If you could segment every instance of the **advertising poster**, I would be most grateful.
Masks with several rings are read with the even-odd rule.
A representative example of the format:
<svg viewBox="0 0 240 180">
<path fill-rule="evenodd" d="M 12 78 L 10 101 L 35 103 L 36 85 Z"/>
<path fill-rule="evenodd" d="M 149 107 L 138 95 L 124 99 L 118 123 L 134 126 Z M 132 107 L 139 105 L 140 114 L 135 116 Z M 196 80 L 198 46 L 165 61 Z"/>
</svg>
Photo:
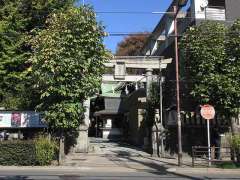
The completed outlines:
<svg viewBox="0 0 240 180">
<path fill-rule="evenodd" d="M 20 112 L 2 111 L 0 111 L 0 128 L 47 128 L 47 126 L 43 119 L 42 114 L 37 112 L 32 111 Z"/>
<path fill-rule="evenodd" d="M 41 116 L 40 117 L 40 113 L 34 112 L 23 112 L 22 115 L 22 122 L 21 127 L 47 127 L 46 124 L 45 124 L 41 121 L 43 120 Z"/>
<path fill-rule="evenodd" d="M 11 127 L 20 127 L 21 125 L 21 113 L 17 112 L 12 112 L 11 119 Z"/>
<path fill-rule="evenodd" d="M 2 112 L 2 114 L 0 111 L 0 128 L 6 128 L 11 127 L 11 118 L 12 114 L 10 113 L 4 112 L 6 113 Z"/>
</svg>

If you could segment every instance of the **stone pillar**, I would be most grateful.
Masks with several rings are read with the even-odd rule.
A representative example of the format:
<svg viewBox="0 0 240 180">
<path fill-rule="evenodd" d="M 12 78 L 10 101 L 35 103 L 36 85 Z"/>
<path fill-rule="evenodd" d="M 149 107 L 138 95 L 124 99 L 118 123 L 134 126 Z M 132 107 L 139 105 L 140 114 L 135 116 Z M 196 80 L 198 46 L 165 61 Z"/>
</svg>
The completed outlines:
<svg viewBox="0 0 240 180">
<path fill-rule="evenodd" d="M 89 127 L 90 121 L 90 116 L 89 118 L 90 114 L 90 99 L 89 97 L 86 101 L 85 99 L 83 106 L 84 104 L 85 109 L 84 118 L 85 116 L 84 120 L 84 124 Z"/>
<path fill-rule="evenodd" d="M 164 143 L 164 127 L 163 127 L 161 122 L 158 120 L 160 119 L 158 109 L 156 109 L 155 112 L 156 112 L 155 117 L 155 122 L 156 122 L 153 127 L 152 130 L 152 140 L 153 154 L 154 156 L 158 156 L 159 158 L 159 156 L 163 157 L 165 156 L 165 152 L 164 149 L 165 149 L 164 145 L 163 141 Z"/>
<path fill-rule="evenodd" d="M 84 122 L 79 126 L 78 135 L 79 133 L 77 140 L 77 144 L 75 148 L 75 152 L 78 153 L 86 153 L 88 152 L 89 142 L 88 135 L 88 131 L 90 120 L 89 116 L 90 108 L 90 98 L 88 99 L 84 102 L 85 111 L 84 116 Z"/>
<path fill-rule="evenodd" d="M 152 76 L 153 69 L 146 69 L 146 95 L 147 101 L 149 101 L 151 97 L 151 89 L 153 77 Z"/>
<path fill-rule="evenodd" d="M 148 103 L 151 99 L 151 89 L 153 77 L 152 76 L 153 69 L 146 69 L 146 99 L 147 105 L 148 107 Z M 152 153 L 152 128 L 150 127 L 145 127 L 146 129 L 146 136 L 144 138 L 144 148 L 147 152 Z M 146 110 L 146 121 L 148 121 L 148 113 Z"/>
<path fill-rule="evenodd" d="M 89 144 L 88 135 L 88 126 L 84 124 L 83 124 L 81 125 L 80 126 L 78 132 L 79 135 L 77 139 L 77 144 L 75 148 L 75 152 L 78 153 L 87 153 L 88 151 Z"/>
</svg>

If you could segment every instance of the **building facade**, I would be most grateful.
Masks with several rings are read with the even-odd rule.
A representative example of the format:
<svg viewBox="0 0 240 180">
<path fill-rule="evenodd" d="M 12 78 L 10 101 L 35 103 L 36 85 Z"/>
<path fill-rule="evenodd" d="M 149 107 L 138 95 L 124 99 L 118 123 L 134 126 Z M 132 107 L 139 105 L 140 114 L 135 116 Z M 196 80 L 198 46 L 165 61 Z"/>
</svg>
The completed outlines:
<svg viewBox="0 0 240 180">
<path fill-rule="evenodd" d="M 165 72 L 165 84 L 164 82 L 165 89 L 163 93 L 164 115 L 164 123 L 166 132 L 165 137 L 165 150 L 173 154 L 177 151 L 177 136 L 176 91 L 175 55 L 174 24 L 174 17 L 172 13 L 178 1 L 177 0 L 173 0 L 166 12 L 162 17 L 150 36 L 142 51 L 141 55 L 162 56 L 166 58 L 173 58 L 173 62 L 169 64 Z M 177 16 L 177 24 L 179 39 L 188 27 L 199 25 L 202 22 L 208 20 L 221 22 L 227 25 L 231 25 L 237 18 L 240 18 L 240 12 L 237 7 L 240 7 L 240 1 L 236 0 L 189 0 L 186 6 L 181 8 Z M 207 145 L 206 138 L 207 133 L 206 130 L 206 121 L 202 119 L 199 112 L 200 108 L 198 104 L 196 104 L 189 94 L 188 90 L 185 86 L 184 82 L 180 82 L 181 119 L 182 123 L 182 133 L 183 149 L 186 153 L 190 153 L 192 145 Z M 212 130 L 213 132 L 216 127 L 221 134 L 229 130 L 229 122 L 222 117 L 217 116 L 211 123 Z M 239 126 L 239 117 L 235 117 L 236 125 Z M 181 66 L 181 59 L 180 64 Z"/>
</svg>

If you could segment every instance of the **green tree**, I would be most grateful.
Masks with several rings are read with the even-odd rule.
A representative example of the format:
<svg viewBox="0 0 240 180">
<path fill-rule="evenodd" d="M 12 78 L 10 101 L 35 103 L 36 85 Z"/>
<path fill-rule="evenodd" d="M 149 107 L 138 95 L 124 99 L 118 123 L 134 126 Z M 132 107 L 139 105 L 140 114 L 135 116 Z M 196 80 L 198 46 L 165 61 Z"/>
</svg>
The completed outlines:
<svg viewBox="0 0 240 180">
<path fill-rule="evenodd" d="M 223 24 L 211 21 L 207 21 L 202 23 L 198 26 L 192 27 L 188 29 L 181 40 L 180 45 L 183 63 L 184 65 L 182 69 L 184 69 L 182 76 L 182 79 L 185 79 L 190 84 L 191 90 L 191 94 L 194 98 L 199 104 L 208 103 L 212 104 L 216 108 L 218 113 L 230 118 L 235 114 L 235 109 L 239 107 L 239 96 L 240 92 L 239 85 L 239 71 L 240 69 L 239 62 L 233 64 L 232 59 L 228 58 L 231 53 L 230 51 L 228 56 L 226 52 L 226 47 L 230 48 L 237 48 L 236 44 L 231 47 L 226 43 L 227 35 L 227 28 Z"/>
<path fill-rule="evenodd" d="M 27 45 L 26 40 L 29 35 L 34 28 L 43 29 L 45 21 L 49 14 L 56 11 L 61 11 L 73 5 L 73 0 L 4 0 L 0 0 L 0 69 L 0 106 L 9 109 L 19 109 L 32 108 L 32 95 L 31 88 L 29 88 L 31 84 L 29 77 L 29 67 L 32 65 L 27 61 L 31 54 L 31 48 Z"/>
<path fill-rule="evenodd" d="M 87 97 L 91 96 L 96 92 L 100 85 L 101 80 L 101 76 L 104 70 L 104 62 L 106 59 L 108 54 L 103 44 L 103 27 L 96 21 L 95 14 L 92 8 L 84 6 L 86 7 L 75 8 L 71 8 L 63 12 L 52 14 L 47 21 L 47 28 L 39 32 L 37 36 L 34 36 L 30 42 L 33 48 L 34 53 L 31 60 L 33 76 L 37 88 L 41 95 L 41 102 L 38 107 L 42 110 L 46 112 L 45 118 L 51 128 L 56 129 L 74 129 L 78 127 L 82 119 L 84 110 L 83 107 L 83 102 Z"/>
<path fill-rule="evenodd" d="M 240 85 L 239 87 L 240 81 L 240 35 L 239 37 L 240 29 L 240 19 L 239 19 L 235 21 L 235 22 L 229 29 L 227 35 L 226 48 L 226 52 L 228 60 L 224 65 L 223 67 L 225 71 L 226 74 L 228 74 L 228 78 L 231 84 L 230 89 L 231 94 L 230 95 L 232 102 L 233 106 L 230 108 L 232 108 L 232 112 L 238 117 L 240 106 Z M 234 131 L 234 126 L 231 127 Z M 232 117 L 232 121 L 234 120 Z M 233 124 L 233 122 L 232 122 L 232 126 Z"/>
</svg>

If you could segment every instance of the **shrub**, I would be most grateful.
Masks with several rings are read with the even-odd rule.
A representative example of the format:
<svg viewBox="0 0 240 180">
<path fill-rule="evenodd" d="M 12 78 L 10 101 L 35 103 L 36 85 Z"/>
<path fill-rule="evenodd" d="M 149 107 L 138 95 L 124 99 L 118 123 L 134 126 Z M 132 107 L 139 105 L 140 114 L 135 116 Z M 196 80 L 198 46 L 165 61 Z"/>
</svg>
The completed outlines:
<svg viewBox="0 0 240 180">
<path fill-rule="evenodd" d="M 36 155 L 37 161 L 39 165 L 49 165 L 54 158 L 56 154 L 57 149 L 57 145 L 56 141 L 52 140 L 49 139 L 49 138 L 42 136 L 41 136 L 35 140 Z"/>
<path fill-rule="evenodd" d="M 240 163 L 240 134 L 236 134 L 238 135 L 234 135 L 229 138 L 230 145 L 233 151 L 232 159 L 235 160 L 235 156 L 237 158 L 237 162 Z"/>
<path fill-rule="evenodd" d="M 54 158 L 56 157 L 57 147 L 56 141 L 48 139 L 47 137 L 41 136 L 40 137 L 33 141 L 6 141 L 0 142 L 0 165 L 11 166 L 11 165 L 20 166 L 25 166 L 44 165 L 49 165 Z"/>
<path fill-rule="evenodd" d="M 0 165 L 15 165 L 19 166 L 34 165 L 37 163 L 35 147 L 35 145 L 33 141 L 7 141 L 3 142 L 0 142 Z"/>
<path fill-rule="evenodd" d="M 223 162 L 219 164 L 217 164 L 217 167 L 225 169 L 235 169 L 240 168 L 240 165 L 236 163 L 232 162 Z"/>
<path fill-rule="evenodd" d="M 231 137 L 231 147 L 235 148 L 233 149 L 238 149 L 239 151 L 240 147 L 240 135 L 235 135 Z"/>
</svg>

